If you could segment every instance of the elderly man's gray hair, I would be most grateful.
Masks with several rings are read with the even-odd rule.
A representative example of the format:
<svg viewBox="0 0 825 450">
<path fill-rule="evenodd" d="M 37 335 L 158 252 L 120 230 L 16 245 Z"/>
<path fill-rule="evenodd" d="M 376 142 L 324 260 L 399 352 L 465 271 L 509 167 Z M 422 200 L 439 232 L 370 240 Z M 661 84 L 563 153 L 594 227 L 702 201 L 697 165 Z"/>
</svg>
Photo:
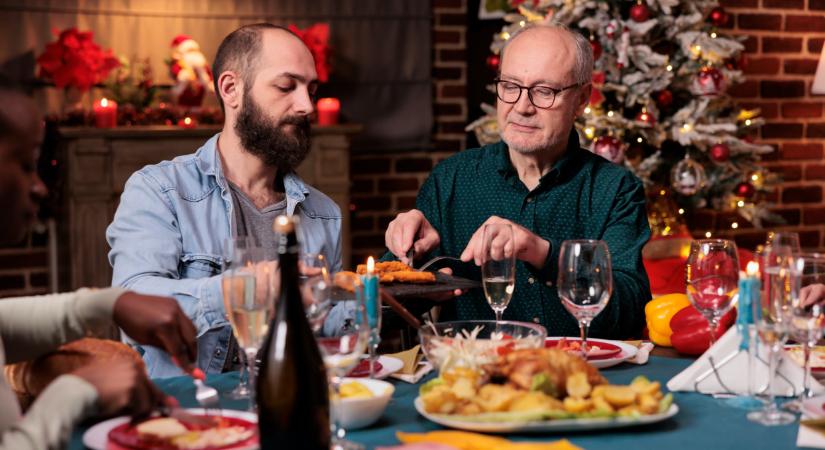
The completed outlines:
<svg viewBox="0 0 825 450">
<path fill-rule="evenodd" d="M 582 34 L 572 30 L 566 25 L 556 22 L 552 22 L 547 24 L 538 24 L 528 23 L 513 34 L 505 43 L 500 53 L 501 59 L 503 61 L 505 51 L 515 38 L 529 29 L 540 28 L 560 29 L 568 33 L 574 40 L 576 48 L 576 62 L 573 71 L 575 82 L 581 85 L 584 85 L 591 82 L 594 63 L 594 58 L 591 45 L 587 38 Z M 552 46 L 552 43 L 547 44 Z"/>
</svg>

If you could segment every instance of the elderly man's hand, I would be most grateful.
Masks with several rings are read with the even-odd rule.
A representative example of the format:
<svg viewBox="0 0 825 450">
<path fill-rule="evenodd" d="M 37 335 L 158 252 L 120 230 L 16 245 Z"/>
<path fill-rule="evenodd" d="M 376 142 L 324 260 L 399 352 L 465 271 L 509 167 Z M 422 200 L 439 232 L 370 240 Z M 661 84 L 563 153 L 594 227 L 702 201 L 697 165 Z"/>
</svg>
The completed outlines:
<svg viewBox="0 0 825 450">
<path fill-rule="evenodd" d="M 114 308 L 114 321 L 125 333 L 140 344 L 156 346 L 163 349 L 178 362 L 183 370 L 190 372 L 197 357 L 196 329 L 175 300 L 171 298 L 137 294 L 133 292 L 128 292 L 123 294 L 116 300 Z"/>
<path fill-rule="evenodd" d="M 817 303 L 825 303 L 825 285 L 817 283 L 800 288 L 799 300 L 802 306 L 807 307 Z"/>
<path fill-rule="evenodd" d="M 148 379 L 144 369 L 129 361 L 102 361 L 82 367 L 71 373 L 85 380 L 95 388 L 98 394 L 98 402 L 102 416 L 110 416 L 127 412 L 137 419 L 148 417 L 155 408 L 169 402 L 164 394 Z"/>
<path fill-rule="evenodd" d="M 478 228 L 471 238 L 460 257 L 462 261 L 468 262 L 472 260 L 477 266 L 481 266 L 486 258 L 484 254 L 483 237 L 484 226 L 488 224 L 510 224 L 513 230 L 513 241 L 502 239 L 497 239 L 491 249 L 496 259 L 515 253 L 515 258 L 526 262 L 537 268 L 541 268 L 544 264 L 550 249 L 550 242 L 543 239 L 522 226 L 511 221 L 496 216 L 492 216 Z"/>
<path fill-rule="evenodd" d="M 398 214 L 396 218 L 389 224 L 385 234 L 385 245 L 391 252 L 403 262 L 407 264 L 411 264 L 406 255 L 410 248 L 413 247 L 416 254 L 425 254 L 436 248 L 440 243 L 440 238 L 437 231 L 432 226 L 421 211 L 413 209 L 407 212 Z"/>
</svg>

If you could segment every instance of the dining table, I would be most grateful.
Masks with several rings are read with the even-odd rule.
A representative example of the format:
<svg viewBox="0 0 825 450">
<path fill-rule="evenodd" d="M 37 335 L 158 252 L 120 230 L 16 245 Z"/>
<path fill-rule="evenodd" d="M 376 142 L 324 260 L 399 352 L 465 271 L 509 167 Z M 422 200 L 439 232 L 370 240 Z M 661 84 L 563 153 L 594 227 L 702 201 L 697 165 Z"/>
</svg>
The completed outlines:
<svg viewBox="0 0 825 450">
<path fill-rule="evenodd" d="M 694 393 L 674 392 L 674 402 L 679 408 L 678 414 L 661 422 L 644 425 L 596 431 L 561 432 L 534 434 L 510 434 L 503 436 L 514 441 L 551 441 L 566 439 L 578 447 L 588 450 L 614 449 L 667 450 L 697 449 L 702 450 L 772 450 L 796 448 L 799 421 L 787 425 L 768 427 L 749 421 L 746 417 L 747 411 L 731 398 L 715 398 L 709 395 Z M 445 429 L 427 420 L 415 410 L 414 401 L 422 384 L 436 375 L 432 373 L 415 385 L 390 378 L 396 389 L 385 412 L 378 422 L 366 428 L 348 431 L 347 438 L 364 445 L 366 449 L 400 444 L 395 432 L 418 433 Z M 627 384 L 641 374 L 653 381 L 659 381 L 664 386 L 668 380 L 691 364 L 693 359 L 674 357 L 672 352 L 654 352 L 646 364 L 640 365 L 626 363 L 600 371 L 613 384 Z M 165 392 L 177 398 L 183 407 L 196 407 L 195 386 L 187 376 L 152 380 Z M 238 384 L 239 376 L 237 372 L 207 376 L 207 383 L 223 393 L 229 392 Z M 85 449 L 81 437 L 92 423 L 87 423 L 74 430 L 69 448 L 73 450 Z M 222 396 L 221 403 L 223 408 L 246 409 L 248 401 L 228 399 Z"/>
</svg>

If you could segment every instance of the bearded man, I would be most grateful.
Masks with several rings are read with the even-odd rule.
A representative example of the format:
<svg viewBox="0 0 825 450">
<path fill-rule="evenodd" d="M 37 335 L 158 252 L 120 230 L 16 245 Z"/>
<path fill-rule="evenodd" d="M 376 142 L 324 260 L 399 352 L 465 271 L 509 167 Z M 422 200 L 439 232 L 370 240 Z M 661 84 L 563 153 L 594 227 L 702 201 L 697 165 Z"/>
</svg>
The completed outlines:
<svg viewBox="0 0 825 450">
<path fill-rule="evenodd" d="M 227 260 L 226 242 L 233 237 L 251 237 L 262 243 L 274 243 L 272 223 L 279 214 L 300 216 L 302 232 L 302 252 L 325 255 L 333 272 L 341 269 L 341 210 L 330 198 L 303 182 L 294 171 L 309 152 L 310 115 L 314 110 L 313 99 L 318 83 L 313 56 L 301 40 L 288 30 L 269 24 L 256 24 L 242 27 L 228 35 L 220 45 L 214 61 L 215 90 L 226 117 L 222 132 L 211 138 L 195 153 L 145 167 L 132 175 L 127 182 L 113 222 L 107 230 L 114 284 L 144 293 L 173 296 L 196 325 L 198 336 L 198 366 L 211 373 L 237 369 L 237 349 L 224 309 L 220 273 Z M 167 354 L 157 348 L 145 346 L 141 349 L 151 378 L 174 376 L 181 373 Z"/>
</svg>

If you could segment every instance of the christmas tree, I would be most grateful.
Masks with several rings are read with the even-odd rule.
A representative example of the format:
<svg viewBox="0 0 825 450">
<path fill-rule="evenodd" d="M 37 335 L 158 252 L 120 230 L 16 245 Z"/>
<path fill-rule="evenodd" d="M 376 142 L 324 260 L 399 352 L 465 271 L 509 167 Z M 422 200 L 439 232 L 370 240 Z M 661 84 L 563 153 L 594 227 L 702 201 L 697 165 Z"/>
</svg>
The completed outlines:
<svg viewBox="0 0 825 450">
<path fill-rule="evenodd" d="M 509 0 L 510 13 L 505 16 L 506 25 L 494 38 L 487 64 L 496 71 L 499 61 L 498 55 L 507 40 L 521 29 L 534 23 L 561 23 L 589 37 L 595 58 L 592 99 L 577 123 L 582 146 L 616 163 L 624 164 L 638 176 L 653 195 L 672 197 L 678 206 L 673 209 L 683 214 L 702 208 L 736 212 L 758 228 L 764 220 L 781 222 L 781 218 L 770 212 L 765 198 L 778 181 L 776 175 L 759 166 L 761 155 L 773 151 L 771 146 L 754 144 L 752 136 L 763 123 L 758 110 L 744 110 L 736 107 L 726 92 L 729 86 L 743 81 L 741 69 L 744 37 L 725 36 L 723 28 L 729 17 L 717 1 L 703 0 Z M 500 140 L 494 107 L 481 105 L 487 115 L 468 125 L 482 145 Z M 669 217 L 661 208 L 651 207 L 660 217 L 652 225 L 658 234 L 666 234 L 680 218 Z"/>
</svg>

